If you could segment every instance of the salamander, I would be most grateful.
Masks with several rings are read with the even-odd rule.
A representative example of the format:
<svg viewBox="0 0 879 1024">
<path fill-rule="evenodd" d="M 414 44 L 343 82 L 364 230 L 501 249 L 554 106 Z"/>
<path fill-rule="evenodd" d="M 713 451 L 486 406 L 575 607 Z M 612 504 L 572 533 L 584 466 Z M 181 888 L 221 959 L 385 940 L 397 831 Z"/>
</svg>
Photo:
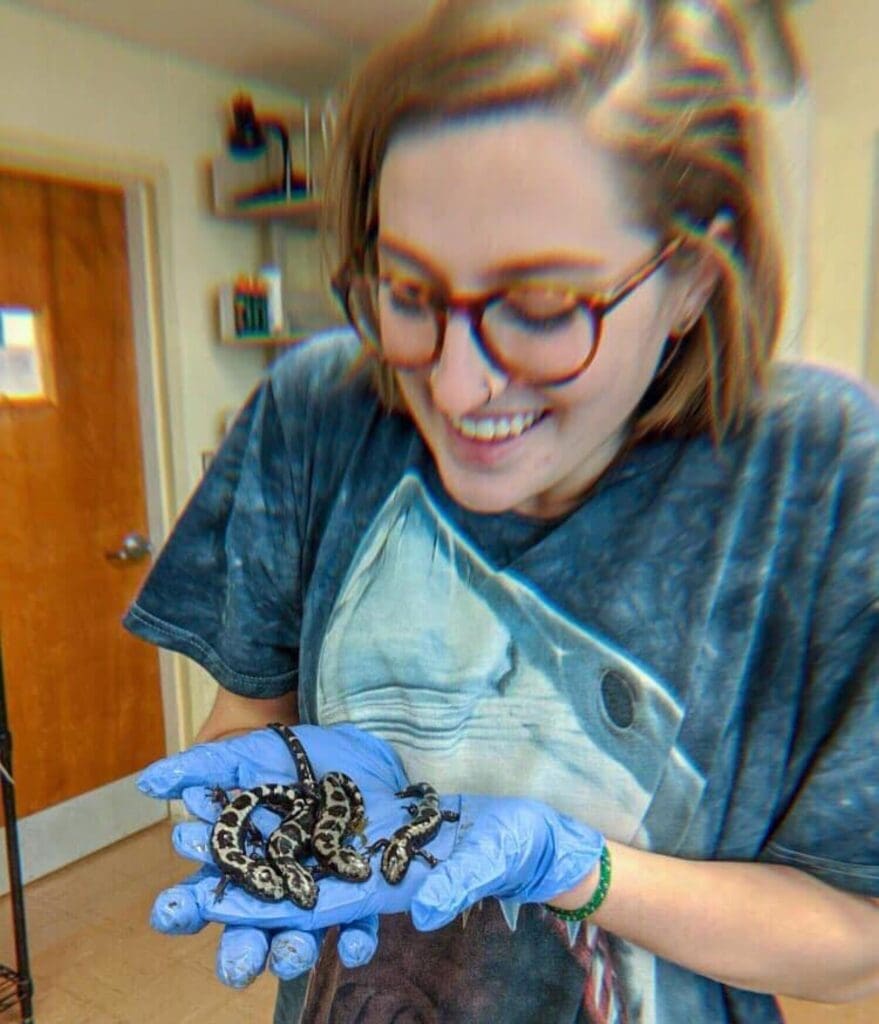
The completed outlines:
<svg viewBox="0 0 879 1024">
<path fill-rule="evenodd" d="M 270 723 L 269 727 L 281 736 L 294 759 L 300 784 L 317 797 L 320 810 L 312 830 L 311 849 L 320 866 L 312 873 L 318 878 L 332 874 L 349 881 L 362 882 L 371 877 L 371 868 L 367 857 L 344 844 L 349 837 L 362 831 L 365 826 L 365 814 L 363 797 L 355 782 L 343 772 L 328 772 L 319 780 L 305 749 L 293 730 L 278 723 Z"/>
<path fill-rule="evenodd" d="M 391 884 L 399 884 L 405 876 L 412 860 L 417 856 L 433 867 L 438 863 L 438 859 L 422 848 L 435 837 L 444 821 L 458 821 L 459 813 L 440 809 L 439 797 L 435 789 L 425 782 L 409 786 L 395 795 L 400 798 L 417 797 L 420 803 L 407 806 L 407 810 L 413 815 L 412 821 L 396 830 L 389 839 L 381 839 L 371 845 L 366 851 L 368 855 L 382 849 L 381 872 L 386 881 Z"/>
<path fill-rule="evenodd" d="M 228 882 L 235 882 L 253 896 L 270 902 L 289 898 L 305 910 L 317 905 L 319 879 L 331 875 L 353 882 L 363 882 L 371 876 L 370 856 L 382 849 L 381 872 L 390 884 L 399 884 L 416 855 L 434 867 L 438 860 L 423 847 L 435 837 L 444 821 L 458 821 L 459 814 L 441 809 L 436 791 L 426 783 L 415 784 L 395 794 L 398 798 L 418 797 L 418 803 L 408 805 L 411 822 L 361 851 L 345 844 L 351 836 L 362 832 L 366 825 L 364 798 L 352 778 L 337 770 L 318 777 L 300 740 L 290 728 L 274 723 L 269 726 L 282 737 L 296 765 L 298 782 L 286 784 L 266 784 L 243 790 L 230 800 L 222 790 L 216 789 L 213 797 L 224 804 L 211 832 L 211 853 L 223 876 L 218 896 Z M 266 840 L 252 822 L 252 814 L 262 806 L 283 819 Z M 313 857 L 313 866 L 303 863 Z"/>
<path fill-rule="evenodd" d="M 318 862 L 321 874 L 333 874 L 348 881 L 361 882 L 369 879 L 372 870 L 367 857 L 344 844 L 347 838 L 362 831 L 365 824 L 364 801 L 359 789 L 350 777 L 340 772 L 329 772 L 322 777 L 319 784 L 320 812 L 312 834 L 312 850 Z"/>
<path fill-rule="evenodd" d="M 319 808 L 316 799 L 308 794 L 300 793 L 294 800 L 293 807 L 265 842 L 265 855 L 268 862 L 283 879 L 287 894 L 299 906 L 305 909 L 312 909 L 317 902 L 318 888 L 315 873 L 301 862 L 311 853 L 311 839 Z"/>
<path fill-rule="evenodd" d="M 212 856 L 224 877 L 218 890 L 218 898 L 228 882 L 233 881 L 258 899 L 277 901 L 288 897 L 295 899 L 294 893 L 288 891 L 286 880 L 266 858 L 263 851 L 256 852 L 263 843 L 262 837 L 251 821 L 253 813 L 261 805 L 285 817 L 293 810 L 298 793 L 297 787 L 275 784 L 267 784 L 242 791 L 230 800 L 222 790 L 214 790 L 214 799 L 224 803 L 211 831 L 210 844 Z"/>
<path fill-rule="evenodd" d="M 316 793 L 318 786 L 317 776 L 305 749 L 299 739 L 291 728 L 280 723 L 269 723 L 268 727 L 278 734 L 288 748 L 295 765 L 299 784 L 309 792 Z"/>
</svg>

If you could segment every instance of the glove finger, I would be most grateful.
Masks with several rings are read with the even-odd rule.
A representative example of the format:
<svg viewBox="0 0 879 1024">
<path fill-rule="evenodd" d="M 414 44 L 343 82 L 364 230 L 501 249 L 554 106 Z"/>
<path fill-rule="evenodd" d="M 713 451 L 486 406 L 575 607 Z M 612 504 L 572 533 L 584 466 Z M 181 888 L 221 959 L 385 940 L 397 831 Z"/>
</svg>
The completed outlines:
<svg viewBox="0 0 879 1024">
<path fill-rule="evenodd" d="M 341 926 L 337 944 L 337 951 L 340 959 L 346 967 L 353 968 L 364 966 L 373 958 L 378 946 L 379 914 L 373 914 L 347 925 Z"/>
<path fill-rule="evenodd" d="M 279 932 L 272 938 L 268 962 L 269 970 L 281 980 L 291 980 L 311 970 L 316 963 L 326 933 L 325 929 L 312 932 L 291 929 Z M 341 926 L 337 944 L 338 957 L 346 967 L 355 968 L 364 965 L 370 961 L 377 950 L 379 921 L 378 915 L 371 915 L 354 923 Z"/>
<path fill-rule="evenodd" d="M 154 762 L 143 771 L 137 781 L 138 788 L 148 796 L 163 799 L 177 798 L 189 786 L 218 786 L 224 789 L 248 788 L 267 781 L 289 781 L 296 776 L 294 761 L 284 740 L 272 730 L 262 729 L 232 739 L 200 744 L 167 758 Z M 374 788 L 381 792 L 405 788 L 407 781 L 401 762 L 390 744 L 350 726 L 325 727 L 313 726 L 298 726 L 295 731 L 304 744 L 318 774 L 333 770 L 354 770 L 361 788 Z"/>
<path fill-rule="evenodd" d="M 191 885 L 182 883 L 160 892 L 153 904 L 150 916 L 150 924 L 153 929 L 166 935 L 189 935 L 198 933 L 207 923 L 202 914 L 200 906 Z"/>
<path fill-rule="evenodd" d="M 137 781 L 137 788 L 148 796 L 165 799 L 179 797 L 186 787 L 201 785 L 217 786 L 227 789 L 238 788 L 238 760 L 230 749 L 231 741 L 224 743 L 201 744 L 153 763 L 142 772 Z"/>
<path fill-rule="evenodd" d="M 293 763 L 284 741 L 271 730 L 264 729 L 252 732 L 232 739 L 200 744 L 149 765 L 139 776 L 137 784 L 140 791 L 151 797 L 166 799 L 179 797 L 185 788 L 192 786 L 220 787 L 225 790 L 245 788 L 267 781 L 290 781 L 295 775 Z"/>
<path fill-rule="evenodd" d="M 316 964 L 325 932 L 323 930 L 312 932 L 288 929 L 277 933 L 272 940 L 268 962 L 269 970 L 280 979 L 289 981 L 309 971 Z"/>
<path fill-rule="evenodd" d="M 240 989 L 250 985 L 265 968 L 270 943 L 266 935 L 261 929 L 246 927 L 228 927 L 223 930 L 217 950 L 216 961 L 216 974 L 223 983 L 233 988 Z"/>
<path fill-rule="evenodd" d="M 200 821 L 178 822 L 172 829 L 171 837 L 173 848 L 179 855 L 191 860 L 207 865 L 214 865 L 210 844 L 212 826 Z"/>
<path fill-rule="evenodd" d="M 218 816 L 227 791 L 203 786 L 191 786 L 184 789 L 181 794 L 181 799 L 188 813 L 205 821 L 214 822 Z"/>
</svg>

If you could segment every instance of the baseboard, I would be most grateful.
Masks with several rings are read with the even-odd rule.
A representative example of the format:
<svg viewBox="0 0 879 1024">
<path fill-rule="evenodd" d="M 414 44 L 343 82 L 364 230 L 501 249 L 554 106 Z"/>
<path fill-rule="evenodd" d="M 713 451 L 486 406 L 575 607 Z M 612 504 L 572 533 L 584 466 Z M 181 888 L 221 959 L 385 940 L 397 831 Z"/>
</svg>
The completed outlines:
<svg viewBox="0 0 879 1024">
<path fill-rule="evenodd" d="M 168 804 L 142 796 L 135 787 L 135 774 L 18 820 L 18 833 L 22 876 L 25 884 L 59 869 L 168 817 Z M 0 857 L 0 894 L 8 893 L 9 887 L 6 857 Z M 0 839 L 5 844 L 5 829 L 0 829 Z"/>
</svg>

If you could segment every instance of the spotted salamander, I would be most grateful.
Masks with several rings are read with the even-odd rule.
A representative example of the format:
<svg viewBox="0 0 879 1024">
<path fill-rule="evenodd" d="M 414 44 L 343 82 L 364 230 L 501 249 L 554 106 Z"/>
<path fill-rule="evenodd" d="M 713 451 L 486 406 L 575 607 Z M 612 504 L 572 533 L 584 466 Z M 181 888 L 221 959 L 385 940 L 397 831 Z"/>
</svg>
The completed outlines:
<svg viewBox="0 0 879 1024">
<path fill-rule="evenodd" d="M 333 874 L 348 881 L 359 882 L 365 881 L 372 875 L 368 857 L 343 844 L 351 835 L 361 833 L 365 825 L 364 801 L 359 789 L 350 777 L 340 772 L 329 772 L 322 777 L 319 784 L 320 812 L 314 827 L 311 842 L 312 850 L 319 864 L 318 874 Z"/>
<path fill-rule="evenodd" d="M 286 819 L 294 810 L 301 797 L 297 787 L 278 784 L 267 784 L 241 791 L 229 800 L 221 789 L 214 790 L 213 797 L 223 805 L 211 831 L 210 844 L 212 856 L 224 878 L 216 895 L 221 896 L 226 884 L 233 881 L 255 897 L 269 901 L 277 901 L 288 897 L 297 902 L 308 886 L 304 878 L 297 882 L 290 870 L 283 874 L 265 857 L 263 837 L 252 823 L 252 815 L 258 807 L 263 806 Z"/>
<path fill-rule="evenodd" d="M 307 791 L 311 793 L 316 793 L 318 785 L 318 778 L 303 745 L 292 729 L 277 722 L 267 724 L 268 728 L 274 731 L 284 742 L 295 764 L 299 784 Z"/>
<path fill-rule="evenodd" d="M 231 881 L 261 900 L 278 901 L 288 898 L 304 909 L 312 909 L 318 900 L 318 879 L 331 875 L 353 882 L 363 882 L 371 876 L 370 856 L 382 849 L 381 872 L 390 884 L 398 884 L 404 877 L 413 858 L 418 856 L 434 867 L 438 860 L 422 848 L 435 837 L 444 821 L 458 821 L 458 814 L 440 809 L 438 793 L 426 783 L 413 785 L 395 795 L 401 798 L 418 797 L 418 803 L 407 806 L 413 820 L 360 852 L 345 844 L 352 836 L 362 832 L 366 823 L 364 798 L 353 780 L 343 772 L 328 772 L 319 779 L 302 744 L 292 730 L 275 722 L 269 726 L 282 737 L 296 765 L 298 782 L 287 784 L 266 784 L 243 790 L 229 800 L 221 789 L 214 790 L 214 798 L 223 805 L 212 830 L 210 844 L 213 858 L 223 876 L 217 897 Z M 282 818 L 279 825 L 266 839 L 255 826 L 251 816 L 261 806 Z"/>
<path fill-rule="evenodd" d="M 411 823 L 397 829 L 389 839 L 381 839 L 371 845 L 366 852 L 370 855 L 382 849 L 381 872 L 386 881 L 392 884 L 399 884 L 404 878 L 413 859 L 420 856 L 431 868 L 437 865 L 438 859 L 422 848 L 435 837 L 444 821 L 458 821 L 459 813 L 440 809 L 438 792 L 427 783 L 417 783 L 396 794 L 400 798 L 417 797 L 420 802 L 408 806 L 407 810 L 413 815 Z"/>
<path fill-rule="evenodd" d="M 310 848 L 319 866 L 311 872 L 316 878 L 333 875 L 352 882 L 362 882 L 372 876 L 368 858 L 345 844 L 350 837 L 362 832 L 366 822 L 363 796 L 355 782 L 343 772 L 329 772 L 319 779 L 301 742 L 293 730 L 279 723 L 270 723 L 269 727 L 283 739 L 295 763 L 299 782 L 304 789 L 316 797 L 319 812 L 312 826 Z"/>
<path fill-rule="evenodd" d="M 311 853 L 311 836 L 319 811 L 316 799 L 310 795 L 298 793 L 289 812 L 265 842 L 265 856 L 267 861 L 283 879 L 287 893 L 296 904 L 305 909 L 312 909 L 317 902 L 318 888 L 314 871 L 301 862 Z"/>
</svg>

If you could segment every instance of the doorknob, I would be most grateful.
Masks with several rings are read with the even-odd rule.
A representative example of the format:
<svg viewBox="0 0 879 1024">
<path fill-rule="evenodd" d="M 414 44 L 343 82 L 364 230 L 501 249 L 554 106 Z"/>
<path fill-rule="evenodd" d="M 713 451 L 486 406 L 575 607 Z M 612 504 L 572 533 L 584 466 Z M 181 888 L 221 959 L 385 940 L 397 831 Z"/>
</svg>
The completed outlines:
<svg viewBox="0 0 879 1024">
<path fill-rule="evenodd" d="M 152 546 L 150 541 L 138 532 L 129 532 L 122 540 L 120 547 L 114 551 L 108 551 L 105 556 L 109 561 L 128 562 L 139 561 L 149 557 L 152 551 Z"/>
</svg>

